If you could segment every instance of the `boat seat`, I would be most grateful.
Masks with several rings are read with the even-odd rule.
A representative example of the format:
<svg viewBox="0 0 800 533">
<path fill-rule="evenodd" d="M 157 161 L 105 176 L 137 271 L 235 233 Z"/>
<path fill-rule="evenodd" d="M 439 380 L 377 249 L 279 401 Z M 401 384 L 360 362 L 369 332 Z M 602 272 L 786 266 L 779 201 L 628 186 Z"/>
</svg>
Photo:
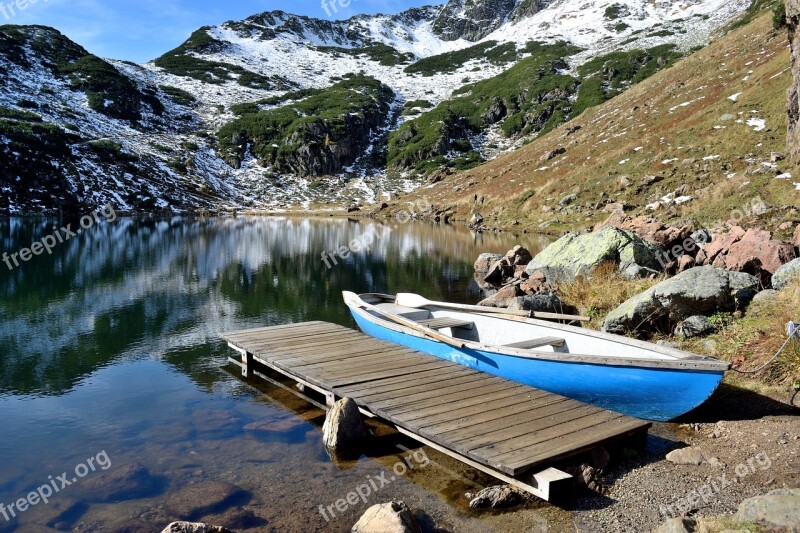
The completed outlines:
<svg viewBox="0 0 800 533">
<path fill-rule="evenodd" d="M 544 346 L 563 347 L 566 343 L 565 339 L 557 337 L 541 337 L 543 338 L 534 339 L 513 343 L 503 345 L 503 347 L 521 349 L 531 349 Z"/>
<path fill-rule="evenodd" d="M 459 328 L 472 329 L 474 326 L 474 322 L 460 319 L 445 317 L 439 318 L 417 320 L 416 322 L 421 325 L 430 329 Z"/>
</svg>

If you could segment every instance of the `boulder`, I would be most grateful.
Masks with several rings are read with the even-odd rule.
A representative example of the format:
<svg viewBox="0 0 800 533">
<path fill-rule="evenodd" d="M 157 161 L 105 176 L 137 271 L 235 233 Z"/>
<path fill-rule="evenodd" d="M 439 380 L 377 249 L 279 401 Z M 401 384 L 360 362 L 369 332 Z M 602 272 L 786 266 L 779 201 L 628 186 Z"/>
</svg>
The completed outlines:
<svg viewBox="0 0 800 533">
<path fill-rule="evenodd" d="M 553 292 L 547 291 L 542 291 L 531 295 L 527 295 L 517 297 L 512 301 L 508 307 L 509 310 L 517 310 L 560 313 L 566 312 L 570 313 L 574 311 L 571 307 L 567 308 Z"/>
<path fill-rule="evenodd" d="M 505 279 L 513 277 L 515 270 L 515 268 L 506 257 L 504 257 L 492 264 L 485 276 L 484 281 L 498 285 L 502 285 Z"/>
<path fill-rule="evenodd" d="M 726 233 L 714 236 L 707 244 L 702 247 L 703 257 L 704 262 L 701 262 L 698 255 L 698 264 L 713 264 L 720 254 L 725 255 L 728 249 L 742 237 L 746 233 L 744 229 L 738 226 L 734 226 Z"/>
<path fill-rule="evenodd" d="M 481 214 L 476 212 L 472 216 L 470 220 L 470 225 L 478 225 L 484 222 L 484 218 Z"/>
<path fill-rule="evenodd" d="M 470 501 L 469 506 L 474 509 L 497 509 L 513 507 L 526 503 L 530 500 L 530 495 L 518 488 L 508 485 L 498 485 L 485 488 L 476 493 Z"/>
<path fill-rule="evenodd" d="M 766 289 L 756 294 L 752 301 L 752 304 L 755 304 L 759 302 L 764 302 L 774 300 L 778 295 L 778 291 L 773 289 Z"/>
<path fill-rule="evenodd" d="M 351 530 L 352 533 L 418 533 L 421 531 L 416 519 L 407 505 L 401 501 L 392 501 L 392 502 L 374 505 L 365 512 Z"/>
<path fill-rule="evenodd" d="M 204 523 L 194 522 L 177 521 L 171 523 L 163 529 L 161 533 L 234 533 L 234 532 L 221 526 L 212 526 Z"/>
<path fill-rule="evenodd" d="M 748 229 L 740 239 L 729 247 L 725 259 L 725 267 L 729 270 L 740 272 L 746 272 L 757 275 L 764 271 L 770 275 L 774 274 L 782 265 L 796 258 L 796 253 L 792 244 L 771 239 L 771 232 L 754 229 Z"/>
<path fill-rule="evenodd" d="M 772 284 L 774 288 L 780 290 L 784 288 L 794 280 L 800 279 L 800 257 L 782 266 L 772 277 Z"/>
<path fill-rule="evenodd" d="M 495 263 L 502 259 L 504 257 L 500 254 L 492 253 L 481 253 L 478 257 L 474 264 L 474 270 L 480 272 L 487 272 L 491 267 Z"/>
<path fill-rule="evenodd" d="M 612 227 L 605 227 L 596 232 L 581 235 L 570 233 L 550 245 L 536 256 L 526 267 L 526 272 L 530 275 L 540 270 L 550 282 L 574 281 L 577 276 L 590 276 L 596 267 L 603 263 L 610 262 L 615 264 L 619 272 L 626 276 L 632 277 L 658 273 L 660 269 L 658 258 L 659 249 L 631 232 Z"/>
<path fill-rule="evenodd" d="M 564 197 L 559 201 L 559 205 L 563 207 L 569 206 L 577 200 L 577 195 L 575 194 L 571 194 Z"/>
<path fill-rule="evenodd" d="M 759 524 L 773 531 L 800 531 L 800 488 L 782 488 L 773 490 L 766 494 L 746 499 L 739 506 L 735 517 L 737 521 Z"/>
<path fill-rule="evenodd" d="M 709 266 L 693 268 L 655 285 L 646 291 L 631 298 L 608 314 L 602 326 L 603 330 L 611 333 L 622 334 L 663 326 L 664 322 L 676 322 L 701 313 L 708 315 L 721 311 L 732 311 L 746 306 L 757 292 L 758 280 L 750 274 L 727 271 Z"/>
<path fill-rule="evenodd" d="M 333 404 L 327 414 L 323 426 L 323 441 L 326 447 L 333 450 L 344 450 L 360 443 L 370 435 L 363 422 L 361 414 L 355 401 L 349 398 L 343 398 Z"/>
<path fill-rule="evenodd" d="M 674 464 L 691 465 L 700 465 L 709 461 L 704 453 L 699 448 L 693 447 L 687 447 L 685 448 L 677 449 L 670 452 L 666 455 L 666 459 Z"/>
<path fill-rule="evenodd" d="M 530 252 L 525 248 L 520 245 L 516 245 L 515 247 L 507 252 L 505 256 L 513 266 L 526 265 L 532 260 L 532 256 Z"/>
<path fill-rule="evenodd" d="M 700 315 L 694 315 L 679 323 L 675 330 L 675 335 L 687 339 L 706 335 L 711 333 L 715 330 L 714 326 L 706 316 Z"/>
<path fill-rule="evenodd" d="M 800 225 L 799 223 L 795 229 L 795 230 L 793 238 L 793 244 L 796 248 L 800 248 Z"/>
<path fill-rule="evenodd" d="M 479 302 L 477 305 L 481 306 L 501 308 L 508 308 L 521 294 L 517 285 L 509 285 L 502 288 L 489 297 Z"/>
</svg>

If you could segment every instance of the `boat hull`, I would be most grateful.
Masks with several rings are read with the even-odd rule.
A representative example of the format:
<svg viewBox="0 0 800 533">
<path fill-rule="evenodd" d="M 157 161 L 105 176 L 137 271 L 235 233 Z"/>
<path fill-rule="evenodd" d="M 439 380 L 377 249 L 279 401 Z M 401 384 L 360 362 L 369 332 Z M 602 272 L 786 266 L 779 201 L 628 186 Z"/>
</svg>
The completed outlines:
<svg viewBox="0 0 800 533">
<path fill-rule="evenodd" d="M 351 312 L 360 329 L 368 335 L 442 358 L 464 366 L 600 407 L 644 419 L 659 421 L 671 420 L 693 409 L 705 401 L 718 386 L 724 375 L 722 371 L 685 370 L 570 362 L 541 359 L 530 359 L 464 347 L 459 349 L 437 341 L 388 328 L 367 318 L 351 308 Z"/>
</svg>

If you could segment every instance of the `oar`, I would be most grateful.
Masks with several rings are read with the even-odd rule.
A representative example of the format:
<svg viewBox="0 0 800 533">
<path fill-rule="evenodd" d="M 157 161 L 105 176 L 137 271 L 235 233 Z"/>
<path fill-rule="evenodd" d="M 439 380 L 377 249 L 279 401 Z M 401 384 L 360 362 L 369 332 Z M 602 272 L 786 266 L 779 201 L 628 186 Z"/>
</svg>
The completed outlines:
<svg viewBox="0 0 800 533">
<path fill-rule="evenodd" d="M 503 314 L 517 316 L 530 317 L 532 312 L 524 311 L 517 311 L 505 309 L 462 304 L 455 304 L 446 302 L 432 301 L 428 300 L 421 296 L 411 293 L 398 293 L 396 296 L 396 303 L 401 306 L 413 308 L 419 308 L 432 306 L 436 307 L 478 312 L 485 313 Z M 577 321 L 582 321 L 587 322 L 591 320 L 589 317 L 554 313 L 540 312 L 533 311 L 532 316 L 536 318 Z"/>
<path fill-rule="evenodd" d="M 449 345 L 460 349 L 464 347 L 464 343 L 453 338 L 442 334 L 430 328 L 425 327 L 415 322 L 400 316 L 390 313 L 363 301 L 355 294 L 344 290 L 343 294 L 345 302 L 349 305 L 356 307 L 361 307 L 373 311 L 382 316 L 394 322 L 405 326 L 434 339 Z"/>
</svg>

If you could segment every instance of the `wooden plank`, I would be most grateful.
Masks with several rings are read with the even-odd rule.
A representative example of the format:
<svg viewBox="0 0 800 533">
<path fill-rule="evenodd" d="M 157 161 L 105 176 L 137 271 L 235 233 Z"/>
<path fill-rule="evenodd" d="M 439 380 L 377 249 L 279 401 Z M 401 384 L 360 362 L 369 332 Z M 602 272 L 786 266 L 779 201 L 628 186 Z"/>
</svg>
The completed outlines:
<svg viewBox="0 0 800 533">
<path fill-rule="evenodd" d="M 336 390 L 337 394 L 345 395 L 352 394 L 352 395 L 367 396 L 377 391 L 403 391 L 410 385 L 441 382 L 456 376 L 469 374 L 474 371 L 453 362 L 452 365 L 441 371 L 432 370 L 415 376 L 403 376 L 396 378 L 391 378 L 367 384 L 356 385 L 343 388 Z"/>
<path fill-rule="evenodd" d="M 317 348 L 296 350 L 289 348 L 274 349 L 270 350 L 271 355 L 277 358 L 281 358 L 288 362 L 295 358 L 303 361 L 312 360 L 317 361 L 332 360 L 338 357 L 349 354 L 353 355 L 386 351 L 394 351 L 402 347 L 398 345 L 387 345 L 378 341 L 369 342 L 364 340 L 360 340 L 355 342 L 332 346 L 321 349 Z"/>
<path fill-rule="evenodd" d="M 454 408 L 475 398 L 482 398 L 484 402 L 491 402 L 497 393 L 507 387 L 507 383 L 497 382 L 484 385 L 478 383 L 481 389 L 475 390 L 475 381 L 455 389 L 451 389 L 440 393 L 436 390 L 430 391 L 426 394 L 416 397 L 413 402 L 382 405 L 375 404 L 375 408 L 380 411 L 397 416 L 402 416 L 405 421 L 422 408 L 432 408 L 439 407 L 438 412 L 450 412 L 450 418 Z M 423 419 L 418 419 L 413 423 L 417 425 L 423 423 Z M 428 417 L 434 417 L 433 412 Z"/>
<path fill-rule="evenodd" d="M 326 346 L 341 342 L 352 342 L 359 339 L 353 336 L 352 332 L 342 331 L 331 331 L 333 332 L 315 333 L 310 336 L 300 336 L 294 335 L 276 339 L 270 338 L 262 338 L 256 341 L 248 342 L 248 349 L 252 348 L 254 352 L 270 348 L 291 347 L 297 349 L 304 347 L 317 346 Z"/>
<path fill-rule="evenodd" d="M 303 335 L 313 331 L 335 331 L 346 329 L 333 324 L 323 323 L 297 323 L 283 326 L 260 328 L 251 329 L 240 332 L 224 333 L 220 335 L 227 339 L 242 342 L 249 341 L 272 337 L 278 338 L 282 336 L 291 335 Z"/>
<path fill-rule="evenodd" d="M 461 400 L 455 403 L 439 404 L 419 409 L 404 415 L 404 419 L 415 426 L 420 427 L 445 421 L 461 420 L 474 417 L 486 412 L 491 413 L 491 416 L 496 416 L 496 409 L 522 403 L 529 399 L 529 395 L 538 393 L 537 397 L 550 394 L 543 391 L 535 391 L 531 393 L 530 388 L 511 382 L 507 382 L 508 387 L 496 390 L 492 395 L 491 401 L 487 401 L 485 397 L 479 396 L 473 398 Z"/>
<path fill-rule="evenodd" d="M 429 431 L 435 431 L 448 438 L 455 441 L 463 435 L 475 435 L 479 429 L 473 427 L 480 424 L 480 432 L 496 431 L 508 426 L 532 419 L 543 410 L 553 406 L 557 409 L 563 410 L 566 399 L 556 396 L 544 395 L 539 397 L 543 402 L 533 404 L 529 401 L 522 401 L 509 405 L 504 405 L 500 402 L 491 402 L 479 412 L 472 412 L 465 416 L 447 421 L 426 421 L 424 425 L 418 426 Z"/>
<path fill-rule="evenodd" d="M 414 321 L 425 327 L 432 329 L 459 328 L 472 329 L 474 326 L 474 322 L 466 320 L 446 317 L 417 320 Z"/>
<path fill-rule="evenodd" d="M 411 374 L 432 368 L 441 367 L 439 362 L 433 362 L 413 367 L 413 369 L 405 368 L 386 370 L 375 372 L 365 372 L 364 374 L 342 378 L 331 379 L 328 384 L 333 387 L 343 386 L 349 384 L 359 383 L 372 381 L 384 378 Z"/>
<path fill-rule="evenodd" d="M 493 441 L 489 443 L 482 437 L 466 442 L 464 446 L 478 453 L 482 450 L 488 450 L 498 461 L 503 456 L 530 449 L 534 446 L 555 438 L 573 433 L 577 430 L 595 426 L 602 423 L 618 419 L 621 415 L 617 413 L 588 408 L 588 406 L 581 406 L 569 411 L 539 421 L 540 428 L 526 432 L 519 430 L 525 428 L 510 428 L 501 434 Z"/>
<path fill-rule="evenodd" d="M 480 396 L 487 399 L 491 398 L 492 390 L 481 390 L 491 386 L 497 387 L 503 384 L 495 382 L 490 376 L 473 375 L 459 378 L 459 382 L 450 385 L 433 388 L 417 393 L 410 397 L 403 396 L 390 398 L 378 401 L 369 400 L 371 405 L 378 411 L 398 415 L 415 410 L 424 405 L 430 405 L 451 404 L 460 400 Z"/>
<path fill-rule="evenodd" d="M 467 384 L 471 390 L 474 390 L 476 382 L 482 382 L 493 381 L 490 376 L 477 373 L 470 373 L 463 375 L 454 377 L 446 381 L 433 384 L 427 383 L 413 386 L 406 389 L 399 394 L 395 391 L 387 391 L 375 392 L 367 396 L 370 403 L 380 408 L 390 405 L 399 405 L 402 403 L 414 403 L 420 400 L 426 400 L 437 397 L 441 398 L 453 391 L 454 387 L 458 387 Z M 460 388 L 456 388 L 455 391 L 464 390 Z"/>
<path fill-rule="evenodd" d="M 518 342 L 503 345 L 502 347 L 522 349 L 531 349 L 544 346 L 562 347 L 566 344 L 566 340 L 562 338 L 550 336 Z"/>
<path fill-rule="evenodd" d="M 409 369 L 421 365 L 430 364 L 430 361 L 423 360 L 410 361 L 397 357 L 390 357 L 374 364 L 342 364 L 334 369 L 325 368 L 318 370 L 312 367 L 307 367 L 303 372 L 313 375 L 322 375 L 319 373 L 324 373 L 325 379 L 334 380 L 341 377 L 351 376 L 385 370 L 402 368 Z"/>
<path fill-rule="evenodd" d="M 335 371 L 350 368 L 361 370 L 365 368 L 373 368 L 377 365 L 388 363 L 403 363 L 410 365 L 429 362 L 429 359 L 417 357 L 415 352 L 406 349 L 398 348 L 397 350 L 380 352 L 375 352 L 358 355 L 350 358 L 319 362 L 315 361 L 311 361 L 304 363 L 297 362 L 291 363 L 296 370 L 301 371 L 317 372 L 327 370 Z M 402 357 L 402 361 L 398 360 Z"/>
<path fill-rule="evenodd" d="M 546 428 L 538 430 L 532 429 L 536 425 L 545 425 L 549 423 L 552 416 L 563 414 L 568 417 L 575 417 L 580 416 L 581 412 L 577 411 L 584 406 L 571 406 L 564 399 L 556 398 L 546 398 L 546 402 L 533 411 L 520 413 L 504 418 L 494 423 L 486 423 L 477 427 L 473 425 L 461 428 L 427 429 L 425 431 L 439 431 L 442 436 L 454 443 L 458 443 L 469 449 L 476 449 L 480 446 L 501 443 L 511 430 L 520 437 L 536 434 Z"/>
</svg>

